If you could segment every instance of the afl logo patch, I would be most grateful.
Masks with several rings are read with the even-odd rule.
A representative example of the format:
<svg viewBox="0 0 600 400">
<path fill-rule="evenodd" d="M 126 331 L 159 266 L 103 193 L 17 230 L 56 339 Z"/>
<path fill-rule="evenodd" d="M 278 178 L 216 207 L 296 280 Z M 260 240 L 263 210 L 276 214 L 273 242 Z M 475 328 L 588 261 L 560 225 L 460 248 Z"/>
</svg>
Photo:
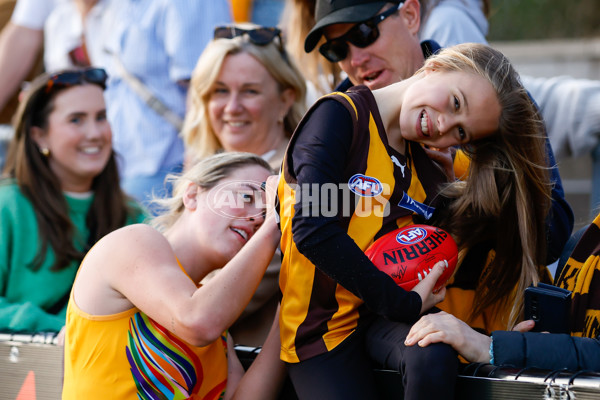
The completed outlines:
<svg viewBox="0 0 600 400">
<path fill-rule="evenodd" d="M 348 182 L 349 189 L 357 195 L 365 197 L 373 197 L 378 195 L 383 192 L 383 187 L 381 183 L 378 179 L 361 174 L 354 174 Z"/>
<path fill-rule="evenodd" d="M 406 245 L 411 245 L 417 243 L 421 241 L 427 237 L 427 232 L 425 229 L 418 227 L 410 227 L 400 231 L 396 236 L 396 242 Z"/>
</svg>

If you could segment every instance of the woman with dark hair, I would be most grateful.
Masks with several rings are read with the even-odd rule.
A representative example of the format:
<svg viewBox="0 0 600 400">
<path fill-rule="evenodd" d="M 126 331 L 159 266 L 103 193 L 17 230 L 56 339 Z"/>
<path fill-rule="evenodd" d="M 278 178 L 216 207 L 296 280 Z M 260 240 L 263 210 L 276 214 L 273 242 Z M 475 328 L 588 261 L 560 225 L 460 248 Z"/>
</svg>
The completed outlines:
<svg viewBox="0 0 600 400">
<path fill-rule="evenodd" d="M 52 74 L 44 74 L 34 80 L 25 94 L 14 119 L 15 135 L 10 145 L 0 190 L 0 329 L 20 331 L 59 331 L 64 325 L 68 297 L 78 266 L 86 252 L 99 238 L 122 226 L 144 220 L 145 212 L 121 191 L 112 142 L 112 133 L 106 117 L 106 109 L 103 94 L 107 75 L 104 70 L 95 68 L 80 70 L 67 70 Z"/>
</svg>

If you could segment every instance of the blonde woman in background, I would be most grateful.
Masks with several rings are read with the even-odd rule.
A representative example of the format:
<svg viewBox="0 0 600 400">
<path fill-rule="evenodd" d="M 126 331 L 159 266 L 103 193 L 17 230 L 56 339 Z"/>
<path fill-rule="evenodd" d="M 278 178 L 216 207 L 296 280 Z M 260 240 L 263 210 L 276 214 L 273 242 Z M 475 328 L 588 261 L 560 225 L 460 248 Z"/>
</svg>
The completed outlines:
<svg viewBox="0 0 600 400">
<path fill-rule="evenodd" d="M 280 32 L 277 28 L 263 27 L 252 24 L 239 24 L 215 28 L 215 38 L 207 46 L 193 71 L 188 98 L 189 109 L 186 116 L 182 133 L 186 147 L 187 161 L 197 160 L 221 151 L 245 151 L 260 155 L 268 161 L 274 169 L 278 169 L 288 140 L 306 109 L 304 100 L 306 89 L 303 76 L 284 50 Z"/>
<path fill-rule="evenodd" d="M 259 155 L 268 162 L 276 172 L 279 168 L 289 139 L 305 110 L 305 82 L 304 78 L 284 50 L 280 32 L 277 28 L 263 27 L 252 24 L 239 24 L 215 28 L 215 39 L 210 42 L 202 54 L 193 72 L 188 97 L 189 106 L 182 133 L 186 149 L 186 164 L 191 165 L 196 161 L 219 152 L 242 151 Z M 230 330 L 237 343 L 259 347 L 264 341 L 271 325 L 278 302 L 278 277 L 280 266 L 280 255 L 275 255 L 254 297 L 242 316 Z"/>
</svg>

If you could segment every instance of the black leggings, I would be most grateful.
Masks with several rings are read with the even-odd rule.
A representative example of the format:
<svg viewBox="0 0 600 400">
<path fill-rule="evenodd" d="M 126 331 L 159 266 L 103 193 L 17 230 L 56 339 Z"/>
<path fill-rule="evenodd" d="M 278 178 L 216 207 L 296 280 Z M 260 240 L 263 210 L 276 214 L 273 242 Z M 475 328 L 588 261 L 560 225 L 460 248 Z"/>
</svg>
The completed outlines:
<svg viewBox="0 0 600 400">
<path fill-rule="evenodd" d="M 299 399 L 350 400 L 376 399 L 380 397 L 373 375 L 373 368 L 378 367 L 400 371 L 403 375 L 404 393 L 404 400 L 453 399 L 458 366 L 458 358 L 456 353 L 450 346 L 443 344 L 434 344 L 422 349 L 418 346 L 406 347 L 403 343 L 411 325 L 393 322 L 377 316 L 368 327 L 356 331 L 334 349 L 328 352 L 298 363 L 287 363 L 288 371 Z"/>
<path fill-rule="evenodd" d="M 375 399 L 379 397 L 373 377 L 373 364 L 365 350 L 365 331 L 357 330 L 332 350 L 299 363 L 288 363 L 288 372 L 299 399 L 314 400 L 320 399 L 327 400 L 358 400 Z"/>
<path fill-rule="evenodd" d="M 402 372 L 405 400 L 428 399 L 454 399 L 455 385 L 458 371 L 459 361 L 456 351 L 449 345 L 442 343 L 435 343 L 423 348 L 415 345 L 408 347 L 403 345 L 412 325 L 388 321 L 383 318 L 377 318 L 370 326 L 366 335 L 366 341 L 367 351 L 375 362 L 377 367 L 395 370 Z"/>
</svg>

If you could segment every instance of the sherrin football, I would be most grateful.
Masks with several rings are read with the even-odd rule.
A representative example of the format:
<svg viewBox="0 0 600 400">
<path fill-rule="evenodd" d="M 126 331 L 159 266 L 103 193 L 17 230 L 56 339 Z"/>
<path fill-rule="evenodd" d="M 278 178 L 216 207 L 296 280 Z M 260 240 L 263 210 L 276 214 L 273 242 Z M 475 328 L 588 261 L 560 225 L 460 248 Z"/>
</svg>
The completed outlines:
<svg viewBox="0 0 600 400">
<path fill-rule="evenodd" d="M 458 254 L 456 243 L 448 233 L 439 228 L 426 225 L 415 224 L 398 229 L 388 233 L 378 239 L 364 252 L 377 268 L 392 277 L 397 284 L 406 290 L 409 291 L 425 277 L 437 262 L 445 260 L 447 264 L 445 270 L 436 283 L 434 291 L 438 290 L 444 286 L 455 270 Z"/>
</svg>

